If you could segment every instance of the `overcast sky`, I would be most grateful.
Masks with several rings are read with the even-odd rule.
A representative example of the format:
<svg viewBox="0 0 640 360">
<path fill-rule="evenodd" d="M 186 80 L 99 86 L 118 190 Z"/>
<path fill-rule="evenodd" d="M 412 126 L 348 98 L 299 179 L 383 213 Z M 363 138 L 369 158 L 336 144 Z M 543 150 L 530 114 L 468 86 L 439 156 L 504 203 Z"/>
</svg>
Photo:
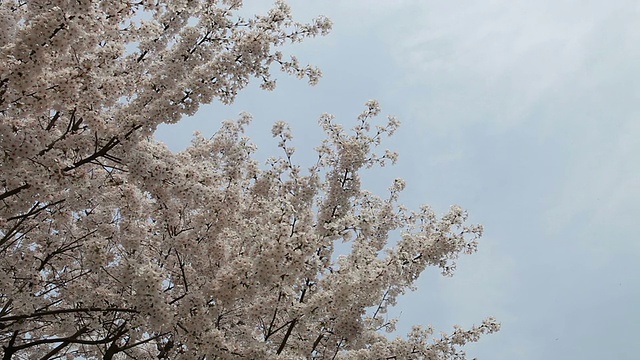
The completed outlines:
<svg viewBox="0 0 640 360">
<path fill-rule="evenodd" d="M 394 314 L 400 316 L 399 333 L 405 333 L 413 323 L 433 324 L 437 330 L 450 331 L 454 323 L 467 327 L 491 315 L 502 321 L 502 330 L 466 348 L 470 359 L 637 359 L 640 334 L 640 243 L 637 230 L 640 208 L 640 3 L 629 0 L 490 0 L 478 1 L 393 0 L 289 1 L 298 20 L 308 20 L 319 14 L 332 18 L 335 30 L 327 37 L 312 39 L 286 50 L 322 68 L 324 75 L 317 87 L 310 87 L 303 81 L 279 75 L 279 87 L 271 93 L 249 88 L 231 106 L 213 105 L 204 107 L 196 116 L 158 130 L 157 137 L 176 151 L 188 146 L 194 129 L 212 135 L 222 121 L 246 110 L 255 116 L 249 134 L 261 149 L 258 156 L 276 155 L 276 141 L 269 136 L 272 123 L 280 119 L 289 122 L 294 132 L 298 163 L 313 164 L 313 148 L 323 135 L 316 121 L 323 112 L 333 113 L 342 124 L 352 125 L 367 99 L 379 99 L 384 113 L 396 115 L 403 123 L 397 134 L 383 145 L 401 153 L 397 166 L 364 174 L 366 186 L 382 194 L 396 176 L 408 181 L 402 200 L 413 209 L 425 202 L 441 213 L 454 203 L 468 209 L 471 221 L 484 224 L 486 230 L 477 254 L 461 258 L 454 278 L 444 278 L 432 268 L 418 282 L 419 291 L 403 296 Z M 265 11 L 268 2 L 246 1 L 247 11 Z"/>
</svg>

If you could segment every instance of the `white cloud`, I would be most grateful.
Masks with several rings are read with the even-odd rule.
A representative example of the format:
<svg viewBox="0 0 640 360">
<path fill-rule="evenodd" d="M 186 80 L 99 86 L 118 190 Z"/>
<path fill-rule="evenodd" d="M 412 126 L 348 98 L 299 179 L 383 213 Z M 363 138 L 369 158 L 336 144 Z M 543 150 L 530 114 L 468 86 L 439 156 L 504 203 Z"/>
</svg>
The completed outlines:
<svg viewBox="0 0 640 360">
<path fill-rule="evenodd" d="M 408 27 L 389 34 L 387 41 L 390 51 L 395 57 L 397 64 L 405 69 L 405 83 L 419 92 L 427 92 L 432 96 L 415 111 L 430 119 L 438 118 L 438 114 L 445 113 L 449 115 L 446 123 L 427 121 L 430 126 L 457 128 L 462 125 L 480 121 L 504 128 L 520 123 L 545 99 L 558 88 L 575 77 L 575 73 L 583 69 L 590 51 L 589 42 L 594 36 L 594 31 L 604 31 L 599 25 L 625 11 L 624 7 L 590 1 L 558 1 L 496 0 L 492 1 L 444 2 L 436 1 L 415 2 L 402 13 Z"/>
<path fill-rule="evenodd" d="M 635 119 L 628 119 L 610 138 L 602 139 L 600 134 L 581 131 L 586 136 L 576 141 L 571 155 L 574 160 L 569 175 L 559 189 L 555 203 L 551 205 L 546 215 L 548 230 L 547 234 L 554 234 L 569 226 L 579 225 L 585 228 L 585 236 L 583 245 L 592 247 L 593 255 L 599 257 L 603 261 L 614 261 L 617 254 L 623 251 L 634 251 L 640 253 L 640 246 L 636 241 L 615 235 L 625 228 L 632 232 L 640 210 L 640 164 L 637 159 L 640 152 L 640 123 Z M 593 236 L 596 232 L 605 237 Z M 607 231 L 604 227 L 611 227 Z"/>
</svg>

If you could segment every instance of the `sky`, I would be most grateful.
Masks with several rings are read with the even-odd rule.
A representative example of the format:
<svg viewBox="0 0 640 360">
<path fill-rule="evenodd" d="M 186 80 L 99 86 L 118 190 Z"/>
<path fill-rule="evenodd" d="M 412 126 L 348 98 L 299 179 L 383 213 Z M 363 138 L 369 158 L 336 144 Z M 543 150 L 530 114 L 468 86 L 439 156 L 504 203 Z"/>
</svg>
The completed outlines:
<svg viewBox="0 0 640 360">
<path fill-rule="evenodd" d="M 433 324 L 437 330 L 449 332 L 455 324 L 467 327 L 493 315 L 502 323 L 501 332 L 483 337 L 479 343 L 465 346 L 469 359 L 638 359 L 636 346 L 640 332 L 640 245 L 637 228 L 640 206 L 640 3 L 628 0 L 470 0 L 463 2 L 436 0 L 378 0 L 324 1 L 294 0 L 289 2 L 297 20 L 309 20 L 318 15 L 326 15 L 335 23 L 331 35 L 284 48 L 304 61 L 319 66 L 324 74 L 319 84 L 311 88 L 306 82 L 280 74 L 276 91 L 266 92 L 252 86 L 240 94 L 233 105 L 206 105 L 193 117 L 159 129 L 155 136 L 177 151 L 187 147 L 195 130 L 212 135 L 222 121 L 246 110 L 255 117 L 248 133 L 259 147 L 258 158 L 279 154 L 270 130 L 274 121 L 285 120 L 291 125 L 298 164 L 313 164 L 313 149 L 323 136 L 316 119 L 324 112 L 335 114 L 337 121 L 350 126 L 368 99 L 379 99 L 384 113 L 398 116 L 403 126 L 383 146 L 399 152 L 398 165 L 364 173 L 364 186 L 382 195 L 395 177 L 403 177 L 408 184 L 400 201 L 414 210 L 426 202 L 441 214 L 454 203 L 468 210 L 471 222 L 484 224 L 485 232 L 476 254 L 461 256 L 454 277 L 442 277 L 436 269 L 428 269 L 417 282 L 418 290 L 401 297 L 393 315 L 400 317 L 398 335 L 406 333 L 413 324 Z M 268 1 L 245 1 L 246 13 L 265 12 Z"/>
</svg>

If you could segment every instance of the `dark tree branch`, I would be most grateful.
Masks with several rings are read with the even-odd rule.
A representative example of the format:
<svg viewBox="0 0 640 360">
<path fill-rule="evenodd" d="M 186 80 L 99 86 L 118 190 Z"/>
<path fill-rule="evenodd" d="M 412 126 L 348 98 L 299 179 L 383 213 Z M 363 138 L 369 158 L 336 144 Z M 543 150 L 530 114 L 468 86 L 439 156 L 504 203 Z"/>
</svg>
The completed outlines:
<svg viewBox="0 0 640 360">
<path fill-rule="evenodd" d="M 283 351 L 290 336 L 293 330 L 293 329 L 297 323 L 297 318 L 291 321 L 286 333 L 276 353 L 277 354 L 279 355 Z"/>
<path fill-rule="evenodd" d="M 0 200 L 7 198 L 16 194 L 23 190 L 30 188 L 32 186 L 31 185 L 27 183 L 19 187 L 9 191 L 7 191 L 0 195 Z"/>
<path fill-rule="evenodd" d="M 81 328 L 73 335 L 69 337 L 69 340 L 62 341 L 60 345 L 57 346 L 40 359 L 43 360 L 47 360 L 54 356 L 57 353 L 66 347 L 71 343 L 71 340 L 74 340 L 85 332 L 86 332 L 86 328 Z"/>
<path fill-rule="evenodd" d="M 0 317 L 0 322 L 15 321 L 46 316 L 56 315 L 70 313 L 77 313 L 100 312 L 114 312 L 133 313 L 137 314 L 139 312 L 135 309 L 115 308 L 109 308 L 89 307 L 84 308 L 62 309 L 46 311 L 29 314 L 10 316 Z"/>
<path fill-rule="evenodd" d="M 15 347 L 14 346 L 16 338 L 17 338 L 18 332 L 16 329 L 12 334 L 12 335 L 7 345 L 8 346 L 3 346 L 4 352 L 3 360 L 10 360 L 15 352 L 17 351 Z"/>
<path fill-rule="evenodd" d="M 9 221 L 18 219 L 25 218 L 36 215 L 40 212 L 52 206 L 58 205 L 59 204 L 66 201 L 64 200 L 66 199 L 62 199 L 51 203 L 47 204 L 41 207 L 38 206 L 43 203 L 37 202 L 26 214 L 18 215 L 14 216 L 7 219 Z"/>
</svg>

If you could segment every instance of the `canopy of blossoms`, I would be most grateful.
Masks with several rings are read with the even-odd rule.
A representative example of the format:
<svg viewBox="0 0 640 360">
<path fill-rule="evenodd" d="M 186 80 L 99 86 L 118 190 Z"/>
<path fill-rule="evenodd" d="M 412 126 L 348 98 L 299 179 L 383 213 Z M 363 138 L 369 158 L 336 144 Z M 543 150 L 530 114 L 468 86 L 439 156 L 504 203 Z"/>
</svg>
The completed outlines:
<svg viewBox="0 0 640 360">
<path fill-rule="evenodd" d="M 405 182 L 396 179 L 386 195 L 377 196 L 361 188 L 359 170 L 395 161 L 397 155 L 391 151 L 375 152 L 383 137 L 393 134 L 399 123 L 393 117 L 375 126 L 380 110 L 376 101 L 368 101 L 352 130 L 346 131 L 327 114 L 318 121 L 328 136 L 317 148 L 318 162 L 304 168 L 292 162 L 291 134 L 286 123 L 276 123 L 272 131 L 283 152 L 264 166 L 252 158 L 256 147 L 242 134 L 251 116 L 224 122 L 218 132 L 210 138 L 197 135 L 188 149 L 176 154 L 151 138 L 156 127 L 195 113 L 200 105 L 216 101 L 228 103 L 254 78 L 267 90 L 276 86 L 270 72 L 274 68 L 316 83 L 320 71 L 276 50 L 285 44 L 328 33 L 331 22 L 322 16 L 307 24 L 293 21 L 287 4 L 278 1 L 267 14 L 246 18 L 237 14 L 242 1 L 168 0 L 11 0 L 0 2 L 0 339 L 4 359 L 150 359 L 439 359 L 463 357 L 460 346 L 500 327 L 492 317 L 467 331 L 456 327 L 451 334 L 434 334 L 434 329 L 417 327 L 404 338 L 390 339 L 383 333 L 394 328 L 386 312 L 428 266 L 437 266 L 450 275 L 459 252 L 474 252 L 482 227 L 465 224 L 466 212 L 455 206 L 439 218 L 427 206 L 412 212 L 397 203 Z M 336 258 L 334 243 L 347 242 L 352 250 Z M 388 244 L 390 232 L 400 234 Z"/>
</svg>

